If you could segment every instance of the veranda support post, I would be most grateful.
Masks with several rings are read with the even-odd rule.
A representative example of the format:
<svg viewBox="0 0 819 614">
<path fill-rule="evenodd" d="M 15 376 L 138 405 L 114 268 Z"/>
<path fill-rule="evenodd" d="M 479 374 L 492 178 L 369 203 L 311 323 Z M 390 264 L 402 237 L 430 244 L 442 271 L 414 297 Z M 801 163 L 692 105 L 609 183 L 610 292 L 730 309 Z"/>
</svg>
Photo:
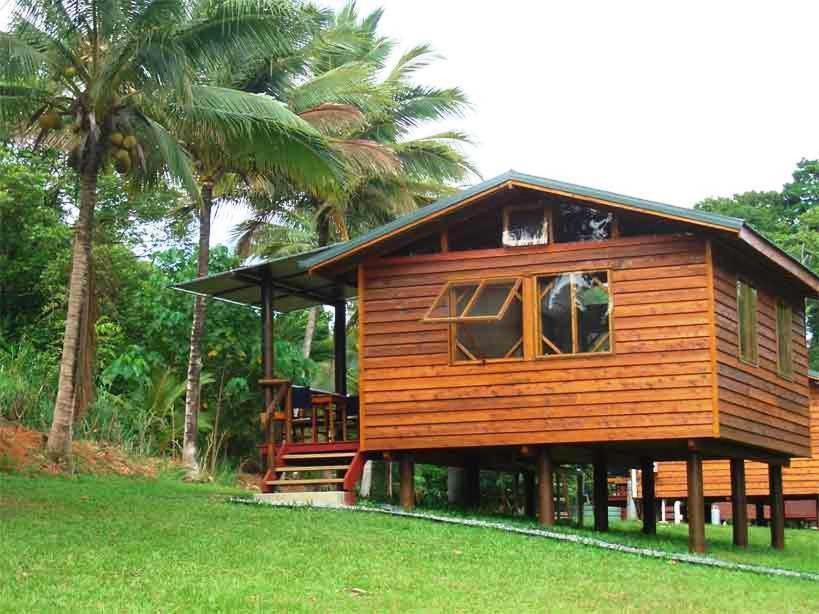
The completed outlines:
<svg viewBox="0 0 819 614">
<path fill-rule="evenodd" d="M 346 396 L 347 392 L 347 383 L 346 378 L 347 374 L 346 353 L 346 304 L 343 300 L 334 304 L 334 374 L 335 392 L 342 395 Z"/>
<path fill-rule="evenodd" d="M 261 299 L 261 344 L 262 376 L 266 381 L 274 378 L 275 364 L 275 357 L 273 341 L 274 331 L 273 304 L 273 289 L 269 271 L 265 270 L 262 275 L 262 280 L 260 289 Z M 274 399 L 274 387 L 266 385 L 263 389 L 264 399 L 264 411 L 268 416 L 268 422 L 265 427 L 266 433 L 265 441 L 267 448 L 263 456 L 263 462 L 265 471 L 271 467 L 275 452 L 272 448 L 275 440 L 275 425 L 268 411 Z"/>
<path fill-rule="evenodd" d="M 748 521 L 746 487 L 745 470 L 745 466 L 744 459 L 731 459 L 730 464 L 731 490 L 732 516 L 733 538 L 733 545 L 741 547 L 747 547 L 748 543 Z"/>
<path fill-rule="evenodd" d="M 700 453 L 696 451 L 690 451 L 687 461 L 687 478 L 688 496 L 687 509 L 689 529 L 689 551 L 693 553 L 704 553 L 706 549 L 705 540 L 703 479 L 702 468 L 702 458 Z"/>
</svg>

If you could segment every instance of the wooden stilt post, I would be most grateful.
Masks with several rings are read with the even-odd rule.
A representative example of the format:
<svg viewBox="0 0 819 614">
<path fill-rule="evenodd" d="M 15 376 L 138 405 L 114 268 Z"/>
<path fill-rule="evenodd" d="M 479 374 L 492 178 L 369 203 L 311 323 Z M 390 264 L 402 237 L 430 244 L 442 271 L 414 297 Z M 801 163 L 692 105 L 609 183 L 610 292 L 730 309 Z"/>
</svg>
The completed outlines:
<svg viewBox="0 0 819 614">
<path fill-rule="evenodd" d="M 554 478 L 553 482 L 554 486 L 554 496 L 555 522 L 559 521 L 561 517 L 561 504 L 562 482 L 562 475 L 559 466 L 555 467 L 553 465 L 553 472 Z"/>
<path fill-rule="evenodd" d="M 593 487 L 594 509 L 594 528 L 596 531 L 605 532 L 609 530 L 608 515 L 608 480 L 607 459 L 604 451 L 596 451 L 594 455 L 593 474 L 594 482 Z"/>
<path fill-rule="evenodd" d="M 584 476 L 582 471 L 578 471 L 576 479 L 576 506 L 577 526 L 582 527 L 584 523 Z"/>
<path fill-rule="evenodd" d="M 474 509 L 480 507 L 480 467 L 478 463 L 475 459 L 469 459 L 466 464 L 464 475 L 465 481 L 465 500 L 466 507 Z"/>
<path fill-rule="evenodd" d="M 783 488 L 782 475 L 782 466 L 777 464 L 770 464 L 768 469 L 769 475 L 770 512 L 771 546 L 776 549 L 783 549 L 785 540 L 784 531 L 784 524 L 785 518 Z"/>
<path fill-rule="evenodd" d="M 689 530 L 689 551 L 695 553 L 704 553 L 706 549 L 705 542 L 705 519 L 702 465 L 702 458 L 700 453 L 696 451 L 690 451 L 687 461 L 688 498 L 687 507 Z"/>
<path fill-rule="evenodd" d="M 524 474 L 524 512 L 526 517 L 535 518 L 535 477 L 534 473 L 530 471 L 526 471 Z"/>
<path fill-rule="evenodd" d="M 411 455 L 406 453 L 401 455 L 399 464 L 400 474 L 400 503 L 403 509 L 409 511 L 413 509 L 415 505 L 414 476 L 414 463 Z"/>
<path fill-rule="evenodd" d="M 653 459 L 648 458 L 643 458 L 641 461 L 641 477 L 642 491 L 643 513 L 643 525 L 642 530 L 644 534 L 651 535 L 655 535 L 657 519 L 656 514 L 655 480 Z"/>
<path fill-rule="evenodd" d="M 554 480 L 552 460 L 549 449 L 544 446 L 538 449 L 537 463 L 538 485 L 538 520 L 541 525 L 550 526 L 554 524 L 555 520 L 553 478 Z"/>
<path fill-rule="evenodd" d="M 746 487 L 745 470 L 745 466 L 744 459 L 731 459 L 730 464 L 731 488 L 732 517 L 733 537 L 733 545 L 741 547 L 747 547 L 748 543 L 748 521 Z"/>
</svg>

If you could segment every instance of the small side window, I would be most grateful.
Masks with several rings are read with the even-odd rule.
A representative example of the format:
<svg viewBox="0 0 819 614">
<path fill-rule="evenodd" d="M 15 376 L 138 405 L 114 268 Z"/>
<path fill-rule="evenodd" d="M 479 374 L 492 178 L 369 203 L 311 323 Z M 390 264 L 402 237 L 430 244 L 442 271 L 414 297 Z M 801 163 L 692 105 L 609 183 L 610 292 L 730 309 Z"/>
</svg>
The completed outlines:
<svg viewBox="0 0 819 614">
<path fill-rule="evenodd" d="M 739 357 L 742 361 L 754 365 L 758 365 L 757 299 L 757 289 L 743 280 L 737 280 L 738 337 Z"/>
<path fill-rule="evenodd" d="M 504 224 L 502 242 L 504 246 L 520 246 L 549 244 L 549 213 L 547 208 L 541 204 L 535 206 L 527 206 L 507 207 L 504 211 Z"/>
<path fill-rule="evenodd" d="M 781 376 L 789 379 L 793 377 L 792 322 L 793 315 L 791 306 L 781 299 L 776 302 L 777 352 L 778 371 Z"/>
<path fill-rule="evenodd" d="M 566 203 L 562 203 L 558 208 L 555 221 L 554 236 L 556 242 L 599 241 L 611 238 L 614 215 L 590 207 Z"/>
</svg>

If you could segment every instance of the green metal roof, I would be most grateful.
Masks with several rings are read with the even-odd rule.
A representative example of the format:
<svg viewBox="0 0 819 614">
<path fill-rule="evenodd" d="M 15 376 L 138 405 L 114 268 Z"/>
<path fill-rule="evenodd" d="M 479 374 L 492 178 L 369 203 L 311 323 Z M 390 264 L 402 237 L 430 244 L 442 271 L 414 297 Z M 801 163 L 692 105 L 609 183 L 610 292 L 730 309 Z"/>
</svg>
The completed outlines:
<svg viewBox="0 0 819 614">
<path fill-rule="evenodd" d="M 382 238 L 457 206 L 471 197 L 497 189 L 510 182 L 601 201 L 648 214 L 666 216 L 725 231 L 741 242 L 746 234 L 755 236 L 785 258 L 767 256 L 778 266 L 788 271 L 819 294 L 819 277 L 791 256 L 757 233 L 741 219 L 667 204 L 525 174 L 511 170 L 503 174 L 470 187 L 412 212 L 349 241 L 228 271 L 176 285 L 176 289 L 247 305 L 258 305 L 260 301 L 260 284 L 263 273 L 268 273 L 276 284 L 274 308 L 279 311 L 289 311 L 319 304 L 330 304 L 340 299 L 354 297 L 357 290 L 345 284 L 311 273 L 329 262 L 348 257 Z M 814 372 L 810 376 L 819 379 L 819 374 Z"/>
<path fill-rule="evenodd" d="M 737 233 L 745 223 L 741 219 L 698 210 L 680 207 L 555 180 L 529 175 L 512 170 L 482 182 L 409 213 L 391 222 L 349 241 L 335 244 L 325 251 L 305 258 L 304 265 L 311 269 L 355 251 L 362 246 L 440 212 L 444 211 L 475 195 L 497 188 L 508 182 L 518 182 L 546 189 L 569 193 L 577 196 L 592 198 L 631 208 L 651 214 L 669 215 L 702 225 L 715 226 Z"/>
<path fill-rule="evenodd" d="M 819 371 L 817 371 L 809 370 L 808 374 L 810 378 L 819 381 Z"/>
</svg>

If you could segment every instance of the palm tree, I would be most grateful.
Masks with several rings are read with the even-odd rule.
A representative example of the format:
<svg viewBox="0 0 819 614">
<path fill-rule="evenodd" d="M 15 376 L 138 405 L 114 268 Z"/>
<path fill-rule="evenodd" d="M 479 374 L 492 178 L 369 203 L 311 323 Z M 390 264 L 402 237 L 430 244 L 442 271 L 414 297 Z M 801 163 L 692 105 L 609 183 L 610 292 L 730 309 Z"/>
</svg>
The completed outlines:
<svg viewBox="0 0 819 614">
<path fill-rule="evenodd" d="M 354 163 L 343 184 L 323 192 L 305 192 L 291 186 L 277 191 L 274 198 L 252 198 L 254 216 L 237 228 L 239 253 L 271 256 L 291 252 L 295 246 L 314 247 L 349 238 L 437 198 L 475 171 L 458 147 L 470 140 L 459 132 L 445 132 L 424 138 L 409 138 L 410 133 L 425 123 L 458 115 L 468 106 L 464 94 L 456 88 L 441 89 L 415 85 L 412 76 L 436 57 L 427 46 L 416 46 L 402 56 L 380 81 L 377 76 L 385 71 L 394 43 L 376 32 L 383 11 L 377 10 L 360 19 L 352 1 L 330 18 L 320 35 L 305 50 L 302 79 L 294 83 L 259 69 L 245 86 L 256 91 L 267 91 L 285 101 L 294 111 L 333 139 L 346 159 L 355 162 L 374 151 L 393 161 L 377 166 Z M 318 309 L 310 309 L 303 345 L 305 358 L 309 355 Z M 335 108 L 352 107 L 361 111 L 361 117 L 346 116 Z"/>
<path fill-rule="evenodd" d="M 172 134 L 174 116 L 197 122 L 204 133 L 223 135 L 223 146 L 241 145 L 246 134 L 261 135 L 285 148 L 295 140 L 317 168 L 323 164 L 326 175 L 333 174 L 324 138 L 303 121 L 284 120 L 281 107 L 250 99 L 246 95 L 222 90 L 198 89 L 197 77 L 227 60 L 251 56 L 260 49 L 278 49 L 292 42 L 282 23 L 296 23 L 300 18 L 292 4 L 283 0 L 196 0 L 192 1 L 142 0 L 112 0 L 77 3 L 66 0 L 18 0 L 8 32 L 0 32 L 0 122 L 4 130 L 33 147 L 43 144 L 64 148 L 78 174 L 80 189 L 58 389 L 47 447 L 50 458 L 69 461 L 84 305 L 88 300 L 91 245 L 98 176 L 112 165 L 139 185 L 168 173 L 187 188 L 197 202 L 201 199 L 191 156 Z"/>
<path fill-rule="evenodd" d="M 296 113 L 271 95 L 272 88 L 262 92 L 237 91 L 234 87 L 256 77 L 246 75 L 247 67 L 262 64 L 273 79 L 291 83 L 299 80 L 303 67 L 304 49 L 324 22 L 325 14 L 311 9 L 301 9 L 302 20 L 294 23 L 283 23 L 282 28 L 290 37 L 289 44 L 274 49 L 258 48 L 253 57 L 229 58 L 200 76 L 200 83 L 193 86 L 194 104 L 178 109 L 170 105 L 166 120 L 191 156 L 201 195 L 199 208 L 198 276 L 207 276 L 210 245 L 210 222 L 214 204 L 233 204 L 262 196 L 275 197 L 283 189 L 316 192 L 332 192 L 345 182 L 347 174 L 342 172 L 352 165 L 381 172 L 388 172 L 396 159 L 375 144 L 362 140 L 352 143 L 333 137 L 332 131 L 318 129 L 330 125 L 359 125 L 364 117 L 359 109 L 350 104 L 324 104 L 306 84 L 298 88 L 306 104 Z M 197 453 L 197 420 L 200 402 L 200 379 L 202 371 L 201 341 L 206 320 L 206 307 L 203 297 L 195 300 L 189 350 L 183 461 L 192 477 L 198 472 Z M 203 131 L 198 109 L 211 98 L 238 117 L 247 117 L 282 126 L 283 138 L 271 139 L 268 132 L 257 130 L 254 122 L 245 121 L 234 130 L 232 125 L 221 126 L 215 131 Z M 324 131 L 333 173 L 328 173 L 325 157 L 316 157 L 314 136 Z M 169 106 L 159 101 L 157 112 Z M 277 66 L 277 72 L 273 75 L 269 66 Z"/>
<path fill-rule="evenodd" d="M 346 158 L 355 160 L 369 149 L 377 149 L 382 157 L 393 156 L 393 163 L 379 166 L 357 164 L 346 177 L 344 184 L 322 192 L 300 192 L 297 188 L 279 189 L 273 198 L 253 200 L 254 216 L 238 228 L 240 251 L 270 255 L 276 250 L 265 244 L 271 235 L 282 236 L 274 229 L 293 220 L 293 208 L 313 214 L 318 246 L 345 239 L 433 200 L 452 190 L 454 185 L 477 172 L 459 147 L 470 142 L 467 136 L 454 130 L 420 138 L 410 138 L 411 134 L 426 123 L 460 115 L 469 105 L 459 88 L 436 88 L 413 84 L 413 75 L 437 58 L 427 45 L 416 46 L 402 55 L 381 80 L 376 77 L 386 70 L 387 60 L 394 47 L 393 42 L 377 34 L 381 9 L 359 19 L 354 2 L 350 2 L 336 14 L 306 52 L 305 73 L 310 77 L 293 84 L 281 79 L 255 77 L 251 84 L 254 90 L 267 90 L 284 100 L 295 112 L 332 138 Z M 312 118 L 313 111 L 341 105 L 351 106 L 360 110 L 363 117 L 348 122 L 341 113 Z M 273 224 L 274 233 L 264 231 L 268 224 Z"/>
</svg>

